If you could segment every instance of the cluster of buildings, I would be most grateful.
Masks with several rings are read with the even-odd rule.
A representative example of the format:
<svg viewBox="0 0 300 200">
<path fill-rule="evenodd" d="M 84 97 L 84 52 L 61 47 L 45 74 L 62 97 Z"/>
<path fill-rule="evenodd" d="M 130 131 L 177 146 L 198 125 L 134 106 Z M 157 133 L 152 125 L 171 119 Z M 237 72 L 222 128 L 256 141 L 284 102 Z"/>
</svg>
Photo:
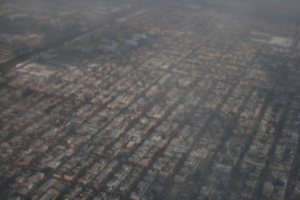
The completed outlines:
<svg viewBox="0 0 300 200">
<path fill-rule="evenodd" d="M 299 69 L 298 65 L 300 54 L 297 49 L 300 27 L 293 24 L 273 24 L 251 17 L 242 18 L 210 9 L 202 9 L 198 6 L 178 7 L 165 6 L 160 9 L 148 7 L 117 19 L 113 25 L 104 31 L 95 31 L 33 57 L 0 78 L 0 161 L 0 195 L 8 199 L 33 199 L 37 200 L 60 199 L 131 199 L 136 200 L 149 199 L 261 199 L 298 199 L 300 195 L 299 135 L 300 123 Z M 270 38 L 259 39 L 262 35 Z"/>
<path fill-rule="evenodd" d="M 75 33 L 86 30 L 92 26 L 98 25 L 98 22 L 109 16 L 130 8 L 132 4 L 123 2 L 117 4 L 105 1 L 97 1 L 93 0 L 88 2 L 84 2 L 76 0 L 71 2 L 58 2 L 46 1 L 30 0 L 26 2 L 21 1 L 15 2 L 5 2 L 1 5 L 0 12 L 0 18 L 3 30 L 0 34 L 0 63 L 7 61 L 16 57 L 21 54 L 25 54 L 43 46 L 48 45 L 58 40 L 70 37 Z"/>
</svg>

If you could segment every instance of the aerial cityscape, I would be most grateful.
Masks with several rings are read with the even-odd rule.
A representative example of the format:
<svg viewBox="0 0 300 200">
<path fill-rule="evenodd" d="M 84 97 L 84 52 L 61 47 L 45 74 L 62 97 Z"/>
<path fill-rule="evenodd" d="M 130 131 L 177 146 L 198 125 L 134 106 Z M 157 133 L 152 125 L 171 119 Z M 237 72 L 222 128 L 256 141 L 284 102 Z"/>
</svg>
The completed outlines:
<svg viewBox="0 0 300 200">
<path fill-rule="evenodd" d="M 214 0 L 210 1 L 182 0 L 151 1 L 147 0 L 123 0 L 108 1 L 102 0 L 25 0 L 3 0 L 0 5 L 0 200 L 52 200 L 56 199 L 73 200 L 263 200 L 300 200 L 300 1 L 270 1 Z"/>
</svg>

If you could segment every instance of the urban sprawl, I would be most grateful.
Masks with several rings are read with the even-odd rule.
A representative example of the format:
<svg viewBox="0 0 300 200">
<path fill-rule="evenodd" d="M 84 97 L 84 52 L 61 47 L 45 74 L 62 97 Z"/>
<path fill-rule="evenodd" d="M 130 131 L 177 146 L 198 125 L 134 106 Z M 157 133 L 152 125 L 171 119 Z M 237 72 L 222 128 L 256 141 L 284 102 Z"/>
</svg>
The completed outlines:
<svg viewBox="0 0 300 200">
<path fill-rule="evenodd" d="M 217 199 L 300 199 L 300 87 L 300 25 L 293 22 L 278 23 L 251 16 L 243 16 L 190 4 L 181 6 L 177 4 L 134 7 L 126 3 L 114 7 L 102 2 L 103 12 L 80 14 L 90 20 L 92 15 L 103 16 L 103 25 L 62 44 L 35 54 L 0 77 L 0 173 L 1 199 L 30 199 L 34 200 L 65 199 L 79 200 L 124 199 L 140 200 L 161 199 L 195 199 L 200 200 Z M 14 38 L 1 47 L 1 59 L 11 58 L 15 49 L 20 48 L 23 52 L 22 38 L 14 44 Z M 4 16 L 13 23 L 26 23 L 26 7 L 19 8 L 18 15 L 9 14 L 16 8 L 9 7 Z M 36 20 L 50 20 L 63 34 L 67 27 L 48 15 L 32 12 Z M 105 24 L 105 15 L 111 23 Z M 131 11 L 117 15 L 126 9 Z M 31 38 L 43 38 L 40 34 Z"/>
</svg>

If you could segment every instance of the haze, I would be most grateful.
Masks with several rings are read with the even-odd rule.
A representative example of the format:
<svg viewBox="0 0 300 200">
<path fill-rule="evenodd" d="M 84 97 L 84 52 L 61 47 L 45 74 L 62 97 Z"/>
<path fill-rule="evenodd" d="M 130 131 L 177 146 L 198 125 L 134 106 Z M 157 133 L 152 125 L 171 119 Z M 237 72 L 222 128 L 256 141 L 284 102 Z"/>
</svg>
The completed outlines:
<svg viewBox="0 0 300 200">
<path fill-rule="evenodd" d="M 249 1 L 235 0 L 123 0 L 25 0 L 1 0 L 0 6 L 0 199 L 39 200 L 67 199 L 74 200 L 109 200 L 113 199 L 134 200 L 241 200 L 253 199 L 292 200 L 300 199 L 300 87 L 300 11 L 298 2 L 290 0 Z"/>
</svg>

